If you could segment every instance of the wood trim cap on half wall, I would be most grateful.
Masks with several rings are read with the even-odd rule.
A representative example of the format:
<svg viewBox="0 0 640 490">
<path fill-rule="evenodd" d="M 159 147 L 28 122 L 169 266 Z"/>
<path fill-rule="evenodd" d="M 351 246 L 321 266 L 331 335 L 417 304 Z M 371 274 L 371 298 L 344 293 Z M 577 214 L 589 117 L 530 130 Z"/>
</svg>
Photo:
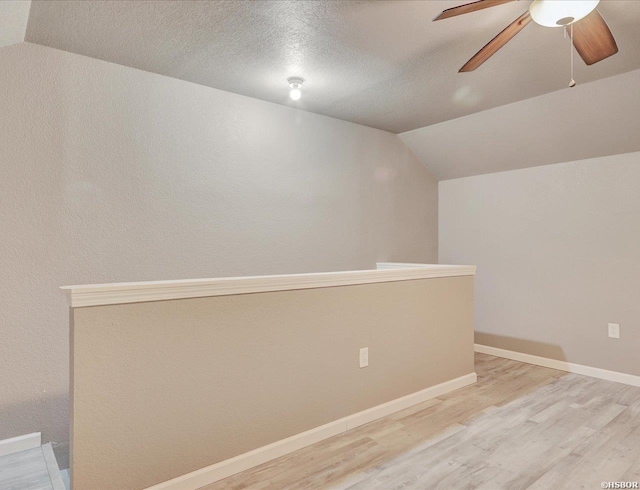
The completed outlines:
<svg viewBox="0 0 640 490">
<path fill-rule="evenodd" d="M 433 278 L 467 276 L 475 275 L 476 267 L 463 265 L 409 264 L 399 263 L 379 263 L 376 270 L 346 271 L 299 274 L 238 277 L 139 282 L 70 286 L 61 287 L 66 296 L 69 306 L 73 308 L 103 305 L 121 304 L 241 294 L 293 290 L 390 282 Z"/>
</svg>

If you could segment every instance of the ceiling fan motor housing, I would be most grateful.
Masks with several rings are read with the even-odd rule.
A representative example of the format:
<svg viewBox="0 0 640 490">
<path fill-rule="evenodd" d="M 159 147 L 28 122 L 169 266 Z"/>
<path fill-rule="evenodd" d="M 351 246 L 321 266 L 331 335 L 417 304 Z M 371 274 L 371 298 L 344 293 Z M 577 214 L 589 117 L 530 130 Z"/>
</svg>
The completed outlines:
<svg viewBox="0 0 640 490">
<path fill-rule="evenodd" d="M 572 45 L 587 65 L 592 65 L 618 53 L 618 47 L 614 37 L 605 20 L 596 8 L 601 0 L 533 0 L 528 10 L 510 24 L 491 40 L 466 63 L 458 72 L 470 72 L 475 70 L 489 59 L 528 25 L 532 20 L 540 25 L 550 27 L 562 27 L 571 26 L 568 30 L 570 34 Z M 516 0 L 476 0 L 476 1 L 447 9 L 437 16 L 434 21 L 445 19 L 508 3 Z"/>
</svg>

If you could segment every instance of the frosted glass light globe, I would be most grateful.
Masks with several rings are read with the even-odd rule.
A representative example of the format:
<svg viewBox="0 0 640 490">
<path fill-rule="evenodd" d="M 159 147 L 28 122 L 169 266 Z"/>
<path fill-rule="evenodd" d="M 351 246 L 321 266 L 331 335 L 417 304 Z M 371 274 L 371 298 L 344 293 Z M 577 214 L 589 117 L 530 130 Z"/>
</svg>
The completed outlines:
<svg viewBox="0 0 640 490">
<path fill-rule="evenodd" d="M 548 27 L 556 27 L 565 26 L 578 21 L 582 19 L 592 12 L 597 6 L 600 0 L 534 0 L 530 7 L 530 13 L 533 20 L 540 25 Z"/>
<path fill-rule="evenodd" d="M 302 94 L 300 89 L 298 88 L 292 88 L 290 91 L 290 98 L 295 101 L 299 100 L 300 99 Z"/>
</svg>

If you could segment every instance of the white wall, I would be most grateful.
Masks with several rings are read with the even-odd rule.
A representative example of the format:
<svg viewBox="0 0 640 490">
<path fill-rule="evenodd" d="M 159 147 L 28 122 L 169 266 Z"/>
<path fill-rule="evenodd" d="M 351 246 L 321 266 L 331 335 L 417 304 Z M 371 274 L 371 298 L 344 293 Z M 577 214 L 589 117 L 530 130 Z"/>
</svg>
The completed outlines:
<svg viewBox="0 0 640 490">
<path fill-rule="evenodd" d="M 54 440 L 64 467 L 68 422 L 68 312 L 58 287 L 65 284 L 303 272 L 373 268 L 376 261 L 437 262 L 437 184 L 396 135 L 385 132 L 36 45 L 25 43 L 0 49 L 0 298 L 0 439 L 42 429 L 45 440 Z"/>
<path fill-rule="evenodd" d="M 640 152 L 439 182 L 439 249 L 441 262 L 477 265 L 475 297 L 475 330 L 478 343 L 636 375 L 640 375 L 639 349 L 640 345 Z M 607 337 L 608 322 L 621 324 L 621 337 L 618 341 Z"/>
</svg>

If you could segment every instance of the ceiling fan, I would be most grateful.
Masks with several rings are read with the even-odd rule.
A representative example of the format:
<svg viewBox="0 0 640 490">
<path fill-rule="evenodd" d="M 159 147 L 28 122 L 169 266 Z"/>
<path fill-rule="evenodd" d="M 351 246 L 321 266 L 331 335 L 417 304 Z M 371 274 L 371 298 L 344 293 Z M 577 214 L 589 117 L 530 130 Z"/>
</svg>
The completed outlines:
<svg viewBox="0 0 640 490">
<path fill-rule="evenodd" d="M 600 0 L 534 0 L 531 4 L 528 11 L 524 13 L 502 31 L 469 60 L 458 72 L 469 72 L 475 70 L 485 62 L 532 21 L 546 27 L 565 27 L 572 38 L 575 48 L 587 65 L 591 65 L 611 56 L 618 52 L 617 44 L 607 24 L 596 8 Z M 440 20 L 507 3 L 516 0 L 479 0 L 474 2 L 444 10 L 434 21 Z"/>
</svg>

